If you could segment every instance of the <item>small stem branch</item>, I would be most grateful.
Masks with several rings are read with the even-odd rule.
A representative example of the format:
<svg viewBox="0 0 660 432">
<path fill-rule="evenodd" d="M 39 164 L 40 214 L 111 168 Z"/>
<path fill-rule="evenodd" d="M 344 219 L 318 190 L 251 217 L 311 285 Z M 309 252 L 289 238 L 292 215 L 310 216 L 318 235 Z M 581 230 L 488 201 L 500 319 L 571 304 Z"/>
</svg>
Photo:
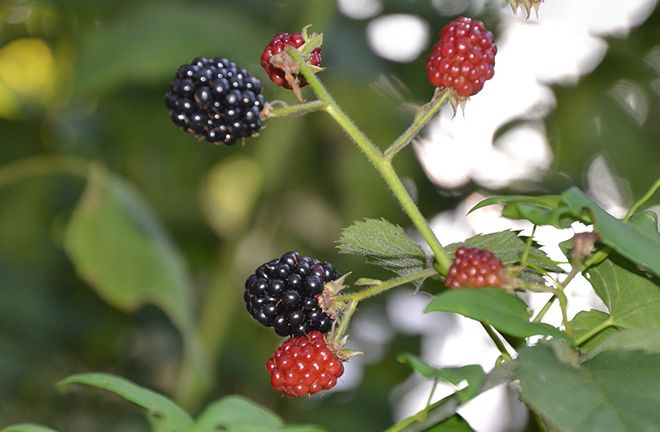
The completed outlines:
<svg viewBox="0 0 660 432">
<path fill-rule="evenodd" d="M 286 117 L 288 116 L 303 115 L 312 112 L 324 110 L 326 107 L 325 103 L 319 100 L 293 105 L 289 105 L 283 102 L 274 102 L 269 105 L 269 109 L 266 116 L 268 118 Z"/>
<path fill-rule="evenodd" d="M 505 361 L 511 361 L 511 357 L 503 343 L 500 338 L 490 325 L 483 322 L 480 322 L 483 327 L 491 339 L 495 344 L 501 353 L 502 357 Z"/>
<path fill-rule="evenodd" d="M 356 301 L 358 302 L 382 293 L 390 289 L 413 282 L 420 279 L 425 279 L 435 275 L 438 273 L 433 269 L 426 269 L 401 277 L 392 279 L 354 293 L 346 294 L 338 296 L 334 299 L 337 301 Z"/>
<path fill-rule="evenodd" d="M 580 337 L 575 341 L 576 345 L 580 346 L 581 345 L 602 331 L 614 325 L 612 321 L 608 319 L 602 323 L 586 333 Z"/>
<path fill-rule="evenodd" d="M 346 333 L 351 320 L 352 316 L 356 310 L 359 300 L 352 300 L 344 311 L 341 319 L 340 324 L 335 333 L 333 337 L 333 342 L 338 345 L 341 341 L 341 340 Z"/>
<path fill-rule="evenodd" d="M 417 113 L 413 122 L 403 134 L 399 136 L 396 140 L 384 153 L 386 159 L 391 161 L 396 154 L 407 146 L 412 140 L 427 124 L 439 111 L 446 101 L 449 95 L 448 90 L 434 96 L 432 101 L 422 107 Z"/>
<path fill-rule="evenodd" d="M 536 316 L 532 321 L 532 322 L 537 323 L 541 321 L 554 303 L 554 302 L 557 298 L 556 294 L 553 293 L 553 294 L 548 300 Z"/>
<path fill-rule="evenodd" d="M 310 87 L 319 99 L 326 105 L 325 110 L 349 136 L 379 172 L 409 218 L 430 247 L 435 258 L 439 271 L 445 274 L 450 265 L 451 261 L 444 249 L 410 196 L 389 161 L 380 150 L 351 120 L 327 91 L 318 78 L 305 62 L 301 55 L 295 49 L 291 49 L 287 52 L 300 66 L 300 71 L 308 82 Z"/>
<path fill-rule="evenodd" d="M 527 267 L 527 262 L 533 241 L 533 238 L 535 234 L 538 225 L 534 225 L 531 233 L 528 239 L 527 240 L 525 248 L 523 255 L 521 259 L 521 265 L 523 268 Z"/>
<path fill-rule="evenodd" d="M 652 197 L 660 188 L 660 179 L 658 179 L 644 195 L 636 202 L 633 205 L 627 212 L 623 220 L 624 222 L 628 222 L 638 209 Z"/>
</svg>

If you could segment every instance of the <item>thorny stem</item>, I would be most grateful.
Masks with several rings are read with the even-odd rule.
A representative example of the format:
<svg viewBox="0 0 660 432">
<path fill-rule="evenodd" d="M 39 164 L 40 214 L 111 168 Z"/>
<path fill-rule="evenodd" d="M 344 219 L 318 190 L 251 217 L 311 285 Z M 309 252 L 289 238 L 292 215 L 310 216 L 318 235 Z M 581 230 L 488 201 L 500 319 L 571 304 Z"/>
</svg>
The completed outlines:
<svg viewBox="0 0 660 432">
<path fill-rule="evenodd" d="M 444 104 L 449 96 L 449 91 L 444 91 L 434 97 L 432 101 L 422 107 L 417 114 L 413 122 L 403 134 L 399 136 L 396 140 L 384 153 L 386 159 L 391 161 L 396 154 L 407 146 L 414 138 L 438 112 Z"/>
<path fill-rule="evenodd" d="M 482 322 L 480 322 L 483 327 L 491 339 L 495 344 L 499 350 L 503 359 L 506 361 L 511 361 L 512 359 L 505 346 L 497 334 L 489 324 Z"/>
<path fill-rule="evenodd" d="M 409 217 L 419 232 L 428 244 L 434 255 L 438 269 L 441 273 L 446 274 L 451 262 L 449 257 L 406 189 L 392 166 L 390 161 L 383 153 L 351 120 L 339 106 L 306 63 L 301 55 L 295 49 L 291 49 L 287 52 L 300 66 L 300 71 L 303 75 L 318 98 L 326 105 L 325 110 L 350 137 L 356 144 L 382 176 L 405 212 Z"/>
<path fill-rule="evenodd" d="M 339 326 L 336 331 L 333 337 L 333 342 L 336 344 L 340 344 L 342 339 L 346 333 L 352 316 L 356 310 L 359 300 L 351 300 L 346 308 L 343 313 Z"/>
<path fill-rule="evenodd" d="M 335 298 L 336 301 L 342 301 L 351 302 L 356 301 L 358 302 L 368 298 L 382 293 L 388 290 L 405 284 L 436 275 L 438 273 L 433 269 L 426 269 L 421 271 L 413 273 L 386 281 L 360 291 L 348 294 L 340 295 Z"/>
<path fill-rule="evenodd" d="M 268 118 L 292 116 L 297 115 L 303 115 L 311 112 L 323 110 L 326 108 L 325 103 L 319 100 L 293 105 L 289 105 L 283 102 L 275 102 L 270 104 L 266 115 Z"/>
</svg>

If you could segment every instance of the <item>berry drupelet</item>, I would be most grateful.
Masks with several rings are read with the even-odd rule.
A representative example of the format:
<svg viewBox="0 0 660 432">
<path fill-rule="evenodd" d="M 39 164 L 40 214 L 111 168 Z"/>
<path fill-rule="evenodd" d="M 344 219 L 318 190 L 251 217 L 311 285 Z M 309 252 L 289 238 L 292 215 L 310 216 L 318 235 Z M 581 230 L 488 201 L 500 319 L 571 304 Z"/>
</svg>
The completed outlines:
<svg viewBox="0 0 660 432">
<path fill-rule="evenodd" d="M 319 331 L 314 331 L 305 336 L 287 339 L 266 362 L 266 368 L 270 376 L 270 381 L 273 388 L 278 391 L 292 397 L 300 397 L 310 395 L 334 387 L 344 371 L 342 360 L 335 355 L 324 339 L 323 335 Z"/>
<path fill-rule="evenodd" d="M 196 58 L 189 64 L 182 65 L 176 73 L 165 96 L 165 104 L 175 125 L 187 132 L 204 139 L 210 143 L 221 143 L 232 145 L 241 139 L 253 136 L 259 131 L 262 125 L 260 116 L 266 102 L 261 94 L 261 83 L 244 69 L 224 58 Z"/>
<path fill-rule="evenodd" d="M 474 248 L 459 247 L 455 253 L 455 258 L 448 271 L 445 281 L 446 286 L 450 288 L 467 288 L 502 287 L 505 279 L 505 267 L 501 261 L 490 251 Z"/>
<path fill-rule="evenodd" d="M 323 291 L 325 284 L 340 277 L 331 264 L 312 258 L 302 256 L 296 252 L 286 252 L 281 258 L 273 260 L 260 266 L 246 279 L 244 298 L 247 310 L 258 322 L 267 327 L 272 327 L 279 336 L 302 336 L 316 330 L 326 334 L 331 328 L 334 320 L 320 308 L 318 297 Z"/>
<path fill-rule="evenodd" d="M 261 56 L 261 64 L 264 69 L 273 83 L 277 85 L 288 89 L 292 89 L 292 85 L 287 79 L 285 70 L 273 64 L 272 57 L 286 51 L 287 47 L 300 48 L 305 42 L 303 34 L 299 32 L 291 34 L 283 32 L 275 35 L 265 48 Z M 320 67 L 322 61 L 321 52 L 321 48 L 317 47 L 311 51 L 306 60 L 309 65 Z M 303 87 L 308 84 L 304 77 L 300 74 L 295 74 L 292 78 L 297 83 L 298 87 Z"/>
<path fill-rule="evenodd" d="M 450 89 L 458 99 L 465 99 L 476 94 L 483 88 L 485 81 L 491 79 L 494 74 L 494 61 L 497 49 L 493 42 L 493 36 L 491 32 L 486 30 L 482 22 L 465 17 L 460 17 L 446 25 L 442 30 L 440 36 L 440 41 L 435 44 L 433 51 L 427 61 L 426 69 L 429 80 L 433 86 Z"/>
</svg>

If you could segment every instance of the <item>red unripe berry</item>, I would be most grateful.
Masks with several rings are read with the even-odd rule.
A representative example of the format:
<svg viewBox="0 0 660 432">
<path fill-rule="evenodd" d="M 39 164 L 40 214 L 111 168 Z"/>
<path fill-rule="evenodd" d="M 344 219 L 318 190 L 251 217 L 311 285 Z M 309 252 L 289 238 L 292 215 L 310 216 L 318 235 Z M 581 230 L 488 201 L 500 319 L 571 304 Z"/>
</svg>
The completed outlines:
<svg viewBox="0 0 660 432">
<path fill-rule="evenodd" d="M 446 286 L 450 288 L 467 288 L 502 287 L 505 277 L 505 266 L 492 252 L 476 248 L 471 248 L 459 247 L 455 253 L 455 258 L 448 271 L 445 281 Z"/>
<path fill-rule="evenodd" d="M 426 69 L 430 81 L 433 86 L 451 89 L 460 98 L 464 99 L 474 95 L 482 89 L 486 80 L 492 79 L 494 72 L 494 61 L 497 49 L 493 42 L 493 36 L 491 32 L 486 30 L 482 22 L 465 17 L 459 17 L 445 26 L 440 33 L 440 41 L 435 44 L 433 51 L 427 60 Z"/>
<path fill-rule="evenodd" d="M 271 57 L 286 51 L 289 47 L 297 48 L 301 47 L 305 42 L 302 33 L 289 34 L 284 32 L 275 35 L 265 48 L 261 56 L 261 64 L 264 69 L 273 83 L 288 89 L 293 88 L 286 79 L 284 70 L 273 65 L 271 61 Z M 307 59 L 307 63 L 313 66 L 321 66 L 321 47 L 312 50 Z M 292 78 L 296 79 L 299 87 L 305 87 L 308 83 L 301 74 L 297 74 Z"/>
<path fill-rule="evenodd" d="M 270 376 L 270 381 L 273 388 L 278 391 L 292 397 L 300 397 L 314 394 L 320 391 L 330 389 L 336 385 L 338 378 L 345 372 L 341 359 L 337 357 L 327 345 L 322 334 L 318 331 L 313 331 L 306 335 L 296 338 L 289 338 L 279 347 L 275 351 L 272 357 L 267 360 L 266 368 Z"/>
</svg>

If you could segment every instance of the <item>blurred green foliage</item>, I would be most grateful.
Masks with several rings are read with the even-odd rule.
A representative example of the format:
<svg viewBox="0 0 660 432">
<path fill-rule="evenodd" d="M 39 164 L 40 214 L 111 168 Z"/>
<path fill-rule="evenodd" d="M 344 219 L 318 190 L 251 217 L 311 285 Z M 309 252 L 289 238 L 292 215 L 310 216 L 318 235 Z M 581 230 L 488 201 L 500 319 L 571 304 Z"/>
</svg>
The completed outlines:
<svg viewBox="0 0 660 432">
<path fill-rule="evenodd" d="M 267 82 L 257 62 L 263 45 L 275 32 L 296 30 L 309 23 L 325 33 L 324 62 L 330 69 L 322 76 L 339 102 L 378 144 L 390 142 L 405 128 L 413 113 L 378 89 L 377 80 L 392 75 L 406 84 L 405 98 L 420 104 L 432 95 L 422 76 L 424 57 L 406 65 L 387 62 L 371 52 L 365 38 L 366 21 L 353 21 L 339 14 L 334 2 L 232 0 L 220 2 L 208 1 L 6 0 L 0 8 L 0 167 L 31 156 L 74 155 L 98 163 L 131 183 L 168 234 L 193 278 L 189 290 L 199 322 L 199 337 L 214 376 L 202 398 L 204 402 L 232 393 L 249 397 L 274 410 L 288 422 L 319 424 L 329 429 L 381 430 L 391 423 L 390 391 L 411 373 L 395 359 L 401 351 L 419 352 L 417 338 L 399 335 L 386 348 L 382 361 L 366 366 L 363 382 L 357 389 L 302 401 L 285 399 L 270 390 L 263 365 L 279 339 L 252 322 L 242 308 L 242 281 L 258 264 L 293 248 L 334 262 L 340 271 L 353 271 L 355 275 L 378 278 L 387 276 L 381 271 L 338 254 L 333 245 L 341 229 L 356 219 L 382 217 L 406 227 L 408 223 L 371 167 L 328 118 L 318 115 L 269 122 L 259 138 L 232 149 L 198 143 L 171 125 L 161 99 L 175 67 L 199 55 L 228 56 Z M 176 394 L 183 341 L 167 315 L 150 305 L 126 314 L 104 302 L 78 275 L 65 252 L 66 228 L 84 188 L 84 178 L 66 175 L 30 176 L 20 181 L 0 169 L 0 426 L 29 420 L 69 431 L 143 431 L 148 426 L 137 409 L 102 398 L 84 398 L 57 393 L 52 384 L 75 372 L 108 371 L 168 394 Z M 574 86 L 556 88 L 557 108 L 545 122 L 555 155 L 552 175 L 534 186 L 537 192 L 558 192 L 570 184 L 583 184 L 582 172 L 595 153 L 605 153 L 634 196 L 639 196 L 657 176 L 660 163 L 660 94 L 650 88 L 660 78 L 646 58 L 653 48 L 660 49 L 660 12 L 626 38 L 609 40 L 611 48 L 597 70 Z M 427 216 L 455 206 L 462 196 L 478 188 L 475 184 L 447 195 L 427 181 L 409 149 L 397 159 L 397 170 L 416 184 L 420 207 Z M 623 79 L 639 84 L 649 101 L 649 120 L 640 127 L 608 94 L 613 85 Z M 426 2 L 386 2 L 385 12 L 416 13 L 428 20 L 435 33 L 447 20 Z M 289 93 L 265 84 L 266 98 L 292 100 Z M 594 118 L 600 118 L 600 128 L 593 127 Z M 495 15 L 481 17 L 494 22 Z"/>
</svg>

